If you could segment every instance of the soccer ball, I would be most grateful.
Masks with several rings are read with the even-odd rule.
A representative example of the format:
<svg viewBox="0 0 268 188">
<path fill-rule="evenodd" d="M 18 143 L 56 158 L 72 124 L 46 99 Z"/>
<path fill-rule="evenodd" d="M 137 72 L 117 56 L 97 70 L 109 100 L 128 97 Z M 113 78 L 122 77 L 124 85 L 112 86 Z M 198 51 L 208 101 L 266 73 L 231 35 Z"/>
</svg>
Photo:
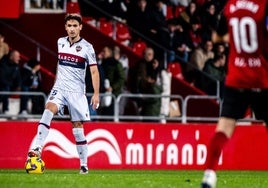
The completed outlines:
<svg viewBox="0 0 268 188">
<path fill-rule="evenodd" d="M 28 158 L 25 164 L 25 169 L 27 173 L 32 174 L 40 174 L 44 173 L 45 167 L 45 162 L 39 157 L 31 157 L 29 158 Z"/>
</svg>

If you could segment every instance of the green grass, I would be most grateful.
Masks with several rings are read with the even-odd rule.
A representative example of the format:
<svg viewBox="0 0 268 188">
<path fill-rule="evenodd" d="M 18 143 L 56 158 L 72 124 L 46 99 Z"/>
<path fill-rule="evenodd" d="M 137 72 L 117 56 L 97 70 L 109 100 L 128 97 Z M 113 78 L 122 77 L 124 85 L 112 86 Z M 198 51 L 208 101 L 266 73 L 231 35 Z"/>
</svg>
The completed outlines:
<svg viewBox="0 0 268 188">
<path fill-rule="evenodd" d="M 11 188 L 9 187 L 22 188 L 63 188 L 190 188 L 192 187 L 199 188 L 203 173 L 202 171 L 190 171 L 192 170 L 184 171 L 178 170 L 174 171 L 166 170 L 91 170 L 89 174 L 85 175 L 80 175 L 77 170 L 52 170 L 46 169 L 45 173 L 40 175 L 28 174 L 23 170 L 0 169 L 0 188 Z M 218 180 L 217 187 L 220 188 L 243 188 L 247 187 L 254 188 L 268 188 L 268 171 L 217 171 Z"/>
</svg>

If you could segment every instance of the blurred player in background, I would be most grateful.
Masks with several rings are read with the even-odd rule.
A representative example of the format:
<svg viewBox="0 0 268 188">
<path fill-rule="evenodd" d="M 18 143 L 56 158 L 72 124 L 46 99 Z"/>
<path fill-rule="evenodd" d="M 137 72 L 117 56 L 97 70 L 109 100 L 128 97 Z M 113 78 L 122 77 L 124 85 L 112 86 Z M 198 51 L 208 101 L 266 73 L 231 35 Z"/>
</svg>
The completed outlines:
<svg viewBox="0 0 268 188">
<path fill-rule="evenodd" d="M 216 187 L 216 182 L 217 180 L 215 171 L 222 149 L 234 132 L 235 126 L 237 120 L 244 117 L 246 110 L 250 107 L 253 111 L 257 119 L 262 120 L 268 125 L 268 45 L 267 41 L 268 33 L 266 25 L 268 0 L 228 0 L 224 10 L 224 18 L 227 28 L 225 29 L 219 28 L 220 33 L 218 32 L 213 34 L 212 38 L 216 42 L 222 41 L 229 42 L 230 48 L 228 63 L 228 70 L 225 82 L 225 87 L 222 111 L 217 125 L 215 134 L 210 141 L 204 175 L 201 186 L 203 188 L 207 188 Z M 224 21 L 221 21 L 221 26 Z"/>
<path fill-rule="evenodd" d="M 36 156 L 40 157 L 41 155 L 42 148 L 48 135 L 50 126 L 53 116 L 57 113 L 62 114 L 64 106 L 67 106 L 70 114 L 72 125 L 73 135 L 74 135 L 77 147 L 77 151 L 80 159 L 80 174 L 87 174 L 88 170 L 87 163 L 88 147 L 85 135 L 84 134 L 83 122 L 90 120 L 90 117 L 87 99 L 85 93 L 85 80 L 86 68 L 89 67 L 91 73 L 92 83 L 94 91 L 93 95 L 91 98 L 92 109 L 97 109 L 99 105 L 99 74 L 94 50 L 92 45 L 80 36 L 80 32 L 82 29 L 82 19 L 80 15 L 76 14 L 67 14 L 65 18 L 65 29 L 67 32 L 68 36 L 64 37 L 58 39 L 58 64 L 56 81 L 47 100 L 43 114 L 38 126 L 36 142 L 35 143 L 35 147 L 29 151 L 28 156 L 31 157 Z"/>
</svg>

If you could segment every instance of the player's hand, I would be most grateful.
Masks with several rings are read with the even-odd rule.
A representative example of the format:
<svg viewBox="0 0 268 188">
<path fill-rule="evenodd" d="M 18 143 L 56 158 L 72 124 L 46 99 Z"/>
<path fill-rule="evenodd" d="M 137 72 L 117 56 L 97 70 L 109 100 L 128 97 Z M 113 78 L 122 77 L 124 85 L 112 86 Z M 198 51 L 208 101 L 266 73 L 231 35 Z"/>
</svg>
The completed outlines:
<svg viewBox="0 0 268 188">
<path fill-rule="evenodd" d="M 93 96 L 91 98 L 91 103 L 90 103 L 92 106 L 93 110 L 94 110 L 98 109 L 99 105 L 99 101 L 100 103 L 99 99 L 99 95 L 95 94 L 93 94 Z"/>
</svg>

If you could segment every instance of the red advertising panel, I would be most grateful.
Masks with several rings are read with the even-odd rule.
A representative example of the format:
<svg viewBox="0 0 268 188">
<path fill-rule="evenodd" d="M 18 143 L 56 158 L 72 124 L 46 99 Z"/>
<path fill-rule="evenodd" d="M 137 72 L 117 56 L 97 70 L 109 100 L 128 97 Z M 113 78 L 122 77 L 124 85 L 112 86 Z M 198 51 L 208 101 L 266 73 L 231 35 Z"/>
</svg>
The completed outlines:
<svg viewBox="0 0 268 188">
<path fill-rule="evenodd" d="M 85 132 L 88 144 L 88 159 L 89 167 L 95 169 L 203 169 L 207 153 L 207 144 L 213 133 L 215 128 L 215 124 L 172 124 L 142 123 L 122 123 L 94 122 L 85 124 Z M 253 125 L 251 126 L 238 126 L 232 138 L 228 143 L 222 153 L 219 163 L 219 168 L 237 170 L 241 169 L 252 170 L 268 170 L 268 153 L 267 149 L 268 137 L 268 133 L 264 126 L 260 125 Z M 33 146 L 37 127 L 37 122 L 0 122 L 0 168 L 23 168 L 28 150 Z M 50 132 L 43 149 L 42 159 L 46 162 L 46 168 L 78 168 L 79 164 L 79 159 L 76 150 L 76 148 L 70 122 L 58 122 L 54 121 L 51 125 Z"/>
</svg>

